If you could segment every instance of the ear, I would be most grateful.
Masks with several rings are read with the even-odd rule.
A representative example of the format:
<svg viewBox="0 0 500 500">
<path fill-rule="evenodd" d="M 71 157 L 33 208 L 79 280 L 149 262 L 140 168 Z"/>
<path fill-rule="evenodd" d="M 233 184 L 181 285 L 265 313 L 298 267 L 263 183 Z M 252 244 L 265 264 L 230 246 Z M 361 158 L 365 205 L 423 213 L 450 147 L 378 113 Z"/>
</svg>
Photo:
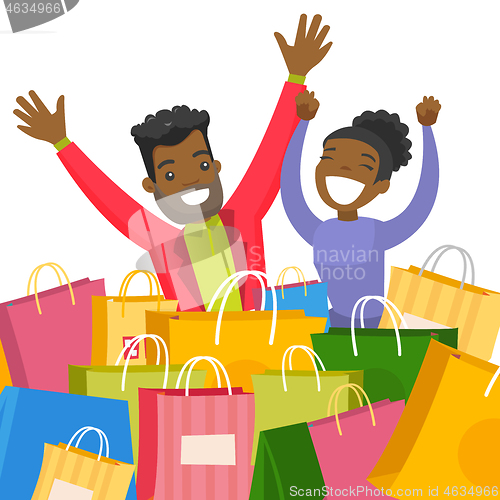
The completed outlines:
<svg viewBox="0 0 500 500">
<path fill-rule="evenodd" d="M 218 173 L 220 173 L 221 169 L 221 163 L 215 159 L 214 164 L 216 168 Z"/>
<path fill-rule="evenodd" d="M 149 193 L 154 193 L 155 191 L 155 185 L 153 181 L 148 177 L 147 177 L 143 180 L 142 185 L 143 187 L 145 191 L 146 191 Z"/>
<path fill-rule="evenodd" d="M 379 194 L 383 194 L 387 192 L 390 186 L 390 181 L 386 179 L 387 180 L 379 181 L 377 184 L 379 192 Z"/>
</svg>

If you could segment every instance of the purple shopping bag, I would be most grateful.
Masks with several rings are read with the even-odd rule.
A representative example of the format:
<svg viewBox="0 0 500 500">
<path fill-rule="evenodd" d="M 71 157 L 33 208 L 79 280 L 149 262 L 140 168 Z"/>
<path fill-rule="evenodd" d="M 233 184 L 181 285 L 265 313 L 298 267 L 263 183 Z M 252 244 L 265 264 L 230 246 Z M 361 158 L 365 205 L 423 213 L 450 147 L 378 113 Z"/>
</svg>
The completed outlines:
<svg viewBox="0 0 500 500">
<path fill-rule="evenodd" d="M 383 494 L 368 482 L 367 478 L 377 463 L 391 437 L 405 406 L 405 400 L 393 402 L 389 400 L 385 400 L 338 414 L 320 420 L 309 422 L 309 429 L 326 487 L 334 495 L 336 490 L 349 490 L 349 496 L 355 496 L 359 498 L 372 498 Z M 333 393 L 330 403 L 337 397 L 341 390 L 348 387 L 356 391 L 361 403 L 363 393 L 367 401 L 370 401 L 363 389 L 355 384 L 346 384 Z"/>
<path fill-rule="evenodd" d="M 92 295 L 105 295 L 104 280 L 91 281 L 87 278 L 71 283 L 63 269 L 55 263 L 39 265 L 33 272 L 28 283 L 28 293 L 33 276 L 34 280 L 35 293 L 26 297 L 0 304 L 0 339 L 3 345 L 12 380 L 12 384 L 17 387 L 68 393 L 68 365 L 90 365 L 91 359 L 92 327 L 92 308 L 91 299 Z M 60 286 L 43 292 L 38 293 L 37 288 L 38 273 L 45 266 L 49 266 L 58 274 Z M 67 281 L 66 286 L 62 284 L 57 268 L 61 270 Z"/>
</svg>

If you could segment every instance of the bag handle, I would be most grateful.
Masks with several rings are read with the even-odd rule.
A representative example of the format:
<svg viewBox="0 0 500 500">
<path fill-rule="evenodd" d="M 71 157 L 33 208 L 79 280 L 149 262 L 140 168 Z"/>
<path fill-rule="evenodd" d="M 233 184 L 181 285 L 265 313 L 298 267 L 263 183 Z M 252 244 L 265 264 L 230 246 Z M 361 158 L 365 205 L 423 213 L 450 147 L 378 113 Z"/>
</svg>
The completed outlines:
<svg viewBox="0 0 500 500">
<path fill-rule="evenodd" d="M 262 290 L 262 310 L 265 306 L 265 286 L 262 277 L 267 279 L 267 275 L 259 271 L 253 271 L 248 270 L 235 273 L 224 281 L 219 288 L 212 299 L 207 310 L 209 312 L 210 312 L 221 290 L 229 283 L 229 285 L 225 293 L 219 312 L 216 329 L 215 341 L 215 345 L 219 345 L 220 337 L 220 331 L 224 309 L 233 287 L 239 280 L 246 276 L 252 275 L 258 278 L 261 284 Z M 277 317 L 277 303 L 276 292 L 274 286 L 270 285 L 273 299 L 272 321 L 269 344 L 273 346 L 276 327 Z"/>
<path fill-rule="evenodd" d="M 493 386 L 500 375 L 500 367 L 499 367 L 493 377 L 489 384 L 487 389 L 485 393 L 485 397 L 488 397 Z"/>
<path fill-rule="evenodd" d="M 48 266 L 52 268 L 56 274 L 59 282 L 59 285 L 62 286 L 62 282 L 61 277 L 58 270 L 56 266 L 50 263 L 46 263 L 48 264 L 43 264 L 36 267 L 31 274 L 28 283 L 27 292 L 27 296 L 29 296 L 31 283 L 33 276 L 38 269 L 44 267 L 44 266 Z"/>
<path fill-rule="evenodd" d="M 56 272 L 60 285 L 63 285 L 59 274 L 57 268 L 61 270 L 66 279 L 69 289 L 71 297 L 72 305 L 75 305 L 75 299 L 73 289 L 69 278 L 63 268 L 59 265 L 53 262 L 42 264 L 36 267 L 31 274 L 28 283 L 27 291 L 27 295 L 30 295 L 30 290 L 31 282 L 34 275 L 34 293 L 38 311 L 41 316 L 42 313 L 39 300 L 38 295 L 37 285 L 38 275 L 42 268 L 47 266 L 52 268 Z"/>
<path fill-rule="evenodd" d="M 368 405 L 372 420 L 372 423 L 375 428 L 376 422 L 372 405 L 366 393 L 362 387 L 356 384 L 349 383 L 339 387 L 332 394 L 329 401 L 328 407 L 327 416 L 331 416 L 331 404 L 335 395 L 335 417 L 338 430 L 340 436 L 342 436 L 342 432 L 338 415 L 338 401 L 340 394 L 345 388 L 349 388 L 353 390 L 358 397 L 360 403 L 360 407 L 363 406 L 361 397 L 360 392 L 364 395 Z"/>
<path fill-rule="evenodd" d="M 210 303 L 206 311 L 210 313 L 214 305 L 223 289 L 235 279 L 238 275 L 245 271 L 239 271 L 225 279 L 223 283 L 219 287 L 212 298 Z M 261 310 L 264 310 L 265 306 L 265 285 L 263 280 L 261 276 L 257 274 L 256 278 L 257 277 L 261 285 L 263 293 L 261 303 Z"/>
<path fill-rule="evenodd" d="M 354 306 L 351 318 L 351 334 L 354 356 L 358 356 L 358 352 L 357 347 L 355 333 L 355 315 L 358 305 L 361 304 L 360 318 L 361 328 L 365 329 L 364 316 L 364 305 L 371 300 L 376 300 L 380 302 L 388 312 L 392 320 L 396 336 L 398 351 L 398 356 L 402 355 L 400 334 L 399 333 L 399 328 L 392 311 L 387 305 L 389 304 L 397 313 L 401 320 L 401 325 L 408 330 L 408 326 L 403 316 L 397 307 L 389 299 L 379 296 L 366 296 L 359 299 Z"/>
<path fill-rule="evenodd" d="M 281 271 L 279 276 L 278 277 L 276 286 L 280 285 L 279 284 L 280 278 L 282 278 L 281 285 L 282 299 L 284 299 L 284 284 L 285 276 L 288 271 L 288 270 L 293 269 L 296 271 L 298 280 L 302 277 L 302 280 L 304 287 L 305 296 L 307 296 L 307 287 L 305 278 L 304 274 L 301 269 L 295 266 L 292 266 L 285 268 Z"/>
<path fill-rule="evenodd" d="M 205 356 L 197 356 L 190 359 L 182 368 L 179 374 L 176 385 L 176 389 L 179 389 L 183 373 L 189 365 L 189 368 L 186 379 L 185 390 L 185 396 L 189 396 L 189 384 L 192 371 L 198 361 L 205 360 L 211 363 L 216 373 L 217 377 L 218 387 L 221 388 L 221 381 L 218 366 L 221 368 L 226 380 L 229 395 L 232 396 L 232 390 L 230 382 L 229 377 L 225 368 L 220 361 L 213 357 Z"/>
<path fill-rule="evenodd" d="M 294 345 L 287 348 L 283 356 L 282 361 L 282 378 L 284 390 L 287 393 L 287 389 L 285 373 L 285 364 L 287 355 L 289 351 L 291 351 L 289 357 L 289 366 L 290 370 L 293 370 L 292 365 L 292 358 L 293 352 L 297 349 L 301 349 L 305 351 L 309 356 L 314 367 L 317 380 L 318 392 L 321 390 L 319 373 L 314 358 L 315 357 L 317 358 L 321 366 L 323 371 L 326 371 L 325 367 L 321 359 L 318 354 L 314 352 L 314 350 L 307 346 L 299 345 Z"/>
<path fill-rule="evenodd" d="M 157 277 L 152 272 L 140 270 L 136 270 L 129 273 L 125 278 L 121 285 L 119 293 L 119 297 L 123 297 L 122 300 L 122 319 L 125 314 L 125 303 L 127 291 L 131 281 L 136 275 L 141 274 L 145 274 L 148 278 L 150 285 L 150 296 L 153 297 L 152 290 L 152 283 L 151 276 L 154 280 L 156 285 L 157 293 L 157 311 L 160 311 L 161 305 L 161 297 L 160 286 Z"/>
<path fill-rule="evenodd" d="M 467 263 L 467 258 L 470 262 L 471 266 L 471 284 L 474 285 L 475 281 L 475 269 L 473 260 L 470 254 L 464 249 L 460 247 L 452 245 L 443 245 L 434 250 L 428 257 L 424 263 L 419 273 L 420 278 L 421 277 L 426 267 L 434 255 L 441 250 L 443 250 L 440 255 L 437 256 L 433 265 L 430 272 L 434 272 L 437 265 L 439 261 L 443 256 L 446 253 L 451 250 L 455 250 L 459 252 L 462 256 L 464 264 L 464 268 L 463 273 L 460 289 L 463 289 L 465 283 L 467 271 L 468 270 Z"/>
<path fill-rule="evenodd" d="M 88 431 L 93 431 L 97 432 L 100 438 L 100 447 L 97 461 L 101 461 L 100 460 L 102 456 L 103 442 L 103 436 L 106 443 L 106 458 L 109 458 L 109 454 L 110 450 L 109 443 L 108 439 L 105 433 L 101 430 L 97 428 L 89 426 L 87 426 L 78 430 L 72 437 L 65 450 L 68 451 L 74 439 L 81 433 L 80 437 L 75 445 L 75 448 L 78 448 L 83 437 Z"/>
<path fill-rule="evenodd" d="M 142 273 L 146 275 L 148 279 L 150 287 L 150 291 L 149 295 L 152 296 L 153 294 L 153 289 L 151 276 L 149 271 L 138 270 L 134 270 L 130 272 L 129 272 L 124 279 L 120 287 L 119 293 L 119 297 L 121 297 L 123 292 L 123 289 L 126 283 L 131 281 L 132 277 L 133 277 L 137 274 Z"/>
<path fill-rule="evenodd" d="M 118 366 L 126 350 L 130 349 L 125 362 L 122 378 L 122 383 L 121 387 L 122 393 L 125 389 L 125 382 L 127 370 L 132 353 L 136 346 L 143 340 L 149 338 L 154 340 L 156 344 L 157 350 L 157 358 L 156 365 L 158 366 L 160 362 L 160 349 L 159 342 L 160 340 L 164 348 L 165 356 L 166 360 L 165 369 L 165 374 L 163 386 L 163 389 L 166 389 L 168 379 L 169 359 L 169 355 L 167 346 L 164 340 L 160 336 L 149 334 L 143 334 L 133 338 L 130 343 L 129 347 L 124 347 L 120 353 L 116 362 L 114 366 Z"/>
</svg>

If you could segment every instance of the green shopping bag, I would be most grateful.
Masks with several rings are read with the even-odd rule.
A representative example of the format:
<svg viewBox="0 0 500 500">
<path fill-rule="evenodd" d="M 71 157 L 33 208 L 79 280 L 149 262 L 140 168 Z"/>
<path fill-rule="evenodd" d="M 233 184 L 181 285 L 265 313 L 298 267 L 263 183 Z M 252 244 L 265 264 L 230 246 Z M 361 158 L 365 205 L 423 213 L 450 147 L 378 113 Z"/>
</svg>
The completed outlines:
<svg viewBox="0 0 500 500">
<path fill-rule="evenodd" d="M 316 495 L 316 493 L 325 492 L 325 483 L 307 424 L 304 422 L 293 425 L 264 431 L 260 433 L 257 456 L 249 500 L 282 500 L 305 496 L 309 490 L 310 496 L 314 493 L 316 497 L 322 498 L 327 495 Z"/>
<path fill-rule="evenodd" d="M 252 375 L 252 379 L 255 396 L 255 424 L 254 441 L 252 455 L 252 464 L 255 463 L 259 435 L 261 431 L 285 426 L 305 421 L 317 420 L 327 416 L 328 403 L 333 392 L 340 387 L 346 384 L 353 383 L 362 386 L 363 382 L 363 371 L 326 371 L 322 361 L 318 355 L 310 347 L 294 345 L 286 349 L 282 359 L 282 370 L 267 370 L 262 374 Z M 292 355 L 297 348 L 306 352 L 310 358 L 314 371 L 292 370 Z M 342 394 L 339 400 L 339 409 L 340 413 L 359 406 L 355 394 L 349 391 Z M 315 362 L 316 358 L 324 371 L 318 371 Z M 286 359 L 289 354 L 289 370 L 285 370 Z"/>
<path fill-rule="evenodd" d="M 428 348 L 431 338 L 456 349 L 458 338 L 458 328 L 432 329 L 409 329 L 400 311 L 386 298 L 374 296 L 362 297 L 355 305 L 351 319 L 351 328 L 331 328 L 327 333 L 311 335 L 314 350 L 320 355 L 328 370 L 364 370 L 364 389 L 369 394 L 372 403 L 388 399 L 392 401 L 408 400 Z M 372 329 L 364 328 L 364 306 L 370 300 L 379 300 L 387 310 L 394 324 L 394 329 Z M 360 319 L 361 329 L 355 328 L 355 315 L 359 304 L 361 307 Z M 393 312 L 388 305 L 394 309 L 401 319 L 401 327 L 397 325 Z"/>
<path fill-rule="evenodd" d="M 74 394 L 107 398 L 128 401 L 134 462 L 137 467 L 139 430 L 139 411 L 138 388 L 174 388 L 179 374 L 183 365 L 168 365 L 169 356 L 166 345 L 161 337 L 143 334 L 132 339 L 129 347 L 125 347 L 120 354 L 115 366 L 79 366 L 69 365 L 69 393 Z M 129 366 L 129 359 L 140 341 L 150 338 L 156 342 L 158 355 L 160 351 L 158 340 L 163 344 L 167 365 L 137 365 Z M 204 388 L 206 370 L 193 370 L 190 382 L 190 388 Z M 118 365 L 126 356 L 125 366 Z M 159 356 L 156 361 L 159 363 Z"/>
</svg>

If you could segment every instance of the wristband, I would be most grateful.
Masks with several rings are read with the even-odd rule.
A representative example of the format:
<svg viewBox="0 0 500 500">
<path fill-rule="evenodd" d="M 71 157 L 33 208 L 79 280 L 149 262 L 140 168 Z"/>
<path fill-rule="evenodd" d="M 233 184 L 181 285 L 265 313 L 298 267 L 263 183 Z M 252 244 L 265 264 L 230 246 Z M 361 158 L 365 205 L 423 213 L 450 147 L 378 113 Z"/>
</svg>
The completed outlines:
<svg viewBox="0 0 500 500">
<path fill-rule="evenodd" d="M 307 77 L 298 75 L 290 74 L 288 80 L 288 82 L 299 84 L 303 85 Z"/>
<path fill-rule="evenodd" d="M 66 136 L 65 138 L 61 140 L 55 144 L 54 145 L 58 152 L 65 148 L 65 147 L 71 143 L 71 142 Z"/>
</svg>

